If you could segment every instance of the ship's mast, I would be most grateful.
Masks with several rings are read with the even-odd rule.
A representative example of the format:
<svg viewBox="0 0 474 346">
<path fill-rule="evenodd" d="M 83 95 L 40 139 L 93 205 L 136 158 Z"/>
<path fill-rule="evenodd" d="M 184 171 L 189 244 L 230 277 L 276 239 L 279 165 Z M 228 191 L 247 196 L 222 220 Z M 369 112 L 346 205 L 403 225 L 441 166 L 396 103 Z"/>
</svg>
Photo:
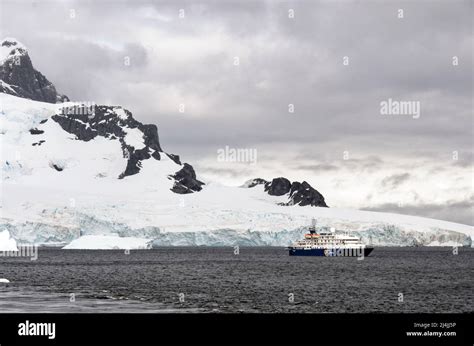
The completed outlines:
<svg viewBox="0 0 474 346">
<path fill-rule="evenodd" d="M 312 224 L 309 229 L 310 230 L 310 234 L 315 234 L 316 232 L 316 220 L 314 217 L 312 220 Z"/>
</svg>

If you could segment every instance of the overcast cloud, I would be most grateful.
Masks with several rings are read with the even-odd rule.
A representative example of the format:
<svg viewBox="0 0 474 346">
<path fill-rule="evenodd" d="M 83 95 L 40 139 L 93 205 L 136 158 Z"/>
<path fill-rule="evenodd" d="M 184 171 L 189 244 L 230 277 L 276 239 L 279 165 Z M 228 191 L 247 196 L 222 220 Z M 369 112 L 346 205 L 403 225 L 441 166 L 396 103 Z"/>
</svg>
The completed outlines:
<svg viewBox="0 0 474 346">
<path fill-rule="evenodd" d="M 391 1 L 270 1 L 7 1 L 1 0 L 1 35 L 15 37 L 28 47 L 35 67 L 48 77 L 60 91 L 75 100 L 124 105 L 140 121 L 157 124 L 162 146 L 166 151 L 179 154 L 194 166 L 202 180 L 238 185 L 253 177 L 271 178 L 282 175 L 294 180 L 306 180 L 322 193 L 330 206 L 360 208 L 407 213 L 472 224 L 473 178 L 473 114 L 472 95 L 473 1 L 420 1 L 416 3 Z M 421 102 L 421 115 L 417 120 L 409 115 L 380 115 L 380 101 L 392 100 Z M 225 147 L 258 150 L 257 163 L 218 162 L 217 150 Z M 294 105 L 294 113 L 289 113 L 289 104 Z M 345 56 L 350 60 L 348 65 L 342 64 Z M 403 9 L 403 18 L 398 18 L 399 9 Z M 289 10 L 294 10 L 294 18 L 289 18 Z M 457 57 L 459 65 L 453 65 L 453 57 Z"/>
</svg>

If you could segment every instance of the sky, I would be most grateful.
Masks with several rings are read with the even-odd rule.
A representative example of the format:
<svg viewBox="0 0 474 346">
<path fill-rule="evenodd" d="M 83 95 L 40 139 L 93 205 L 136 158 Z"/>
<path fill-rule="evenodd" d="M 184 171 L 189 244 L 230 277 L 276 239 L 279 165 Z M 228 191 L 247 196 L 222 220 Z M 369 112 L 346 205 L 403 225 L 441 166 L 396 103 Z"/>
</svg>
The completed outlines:
<svg viewBox="0 0 474 346">
<path fill-rule="evenodd" d="M 391 212 L 429 217 L 474 225 L 473 124 L 473 1 L 265 1 L 261 0 L 221 1 L 0 1 L 0 33 L 2 37 L 14 37 L 27 46 L 35 68 L 41 72 L 72 100 L 125 106 L 140 122 L 157 124 L 162 148 L 194 166 L 199 178 L 207 183 L 238 185 L 257 177 L 268 179 L 283 176 L 293 181 L 306 181 L 323 194 L 329 206 Z M 383 102 L 403 102 L 411 107 L 401 112 L 392 107 L 389 115 L 380 110 Z M 236 162 L 231 154 L 222 158 L 218 152 L 253 152 Z M 412 111 L 418 106 L 420 111 L 417 115 Z"/>
</svg>

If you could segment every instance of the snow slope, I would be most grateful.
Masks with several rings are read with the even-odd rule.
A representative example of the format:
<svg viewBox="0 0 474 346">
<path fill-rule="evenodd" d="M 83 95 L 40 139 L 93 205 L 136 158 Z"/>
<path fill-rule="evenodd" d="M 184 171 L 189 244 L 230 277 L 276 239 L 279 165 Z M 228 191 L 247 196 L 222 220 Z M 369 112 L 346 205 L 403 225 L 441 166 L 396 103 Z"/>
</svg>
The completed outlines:
<svg viewBox="0 0 474 346">
<path fill-rule="evenodd" d="M 180 169 L 181 165 L 166 155 L 161 155 L 160 159 L 146 159 L 139 163 L 140 173 L 118 178 L 127 165 L 118 139 L 97 136 L 87 141 L 79 140 L 50 118 L 61 108 L 75 103 L 53 104 L 33 101 L 0 93 L 0 136 L 2 172 L 0 230 L 6 230 L 20 243 L 48 244 L 62 246 L 71 243 L 67 248 L 130 247 L 142 246 L 144 241 L 153 240 L 153 246 L 168 245 L 265 245 L 284 246 L 301 237 L 312 218 L 316 218 L 320 227 L 333 227 L 342 232 L 351 232 L 362 237 L 365 242 L 377 245 L 472 245 L 473 227 L 444 221 L 411 216 L 344 209 L 277 205 L 287 202 L 287 196 L 272 196 L 265 192 L 262 184 L 251 187 L 232 187 L 210 184 L 197 193 L 179 194 L 170 191 L 174 183 L 170 176 Z M 126 145 L 138 149 L 142 146 L 140 130 L 128 128 L 124 140 Z M 117 117 L 126 116 L 120 107 L 114 110 Z M 137 245 L 135 237 L 143 239 Z"/>
<path fill-rule="evenodd" d="M 68 189 L 72 191 L 83 191 L 86 184 L 89 191 L 104 190 L 112 190 L 116 188 L 117 178 L 125 169 L 127 163 L 125 159 L 118 139 L 110 139 L 98 136 L 88 141 L 75 140 L 75 136 L 63 130 L 57 122 L 51 120 L 51 116 L 59 112 L 64 107 L 72 107 L 77 104 L 70 102 L 58 104 L 52 104 L 23 99 L 5 94 L 0 94 L 0 133 L 2 137 L 2 181 L 23 186 L 40 186 L 44 188 L 53 188 Z M 163 154 L 159 162 L 145 162 L 144 179 L 136 180 L 134 185 L 122 184 L 120 188 L 134 188 L 138 185 L 149 186 L 149 178 L 156 176 L 166 177 L 178 171 L 182 167 Z M 143 146 L 143 140 L 140 146 L 140 130 L 126 128 L 125 143 L 134 147 Z M 161 187 L 169 190 L 173 185 L 173 181 L 166 178 Z M 30 129 L 37 129 L 44 133 L 31 135 Z M 132 176 L 124 179 L 133 179 Z M 63 170 L 58 171 L 54 167 Z"/>
<path fill-rule="evenodd" d="M 4 64 L 5 60 L 17 57 L 21 57 L 22 55 L 21 51 L 26 51 L 26 47 L 24 45 L 14 38 L 6 38 L 2 41 L 12 42 L 14 46 L 0 45 L 0 64 Z"/>
</svg>

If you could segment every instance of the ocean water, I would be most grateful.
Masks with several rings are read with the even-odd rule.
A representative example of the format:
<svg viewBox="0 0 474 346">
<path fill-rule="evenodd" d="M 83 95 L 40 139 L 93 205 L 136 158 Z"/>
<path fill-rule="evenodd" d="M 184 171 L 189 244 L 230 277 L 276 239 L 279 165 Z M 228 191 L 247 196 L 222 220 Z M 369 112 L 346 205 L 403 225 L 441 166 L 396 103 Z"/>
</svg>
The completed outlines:
<svg viewBox="0 0 474 346">
<path fill-rule="evenodd" d="M 168 312 L 172 313 L 201 312 L 335 313 L 386 312 L 474 312 L 474 249 L 460 248 L 458 255 L 453 255 L 452 248 L 376 248 L 370 256 L 363 259 L 334 257 L 290 257 L 284 248 L 268 247 L 241 247 L 237 256 L 232 247 L 167 247 L 150 250 L 132 250 L 129 255 L 122 251 L 40 249 L 36 262 L 27 257 L 0 257 L 0 278 L 8 278 L 12 283 L 0 285 L 0 312 Z"/>
</svg>

